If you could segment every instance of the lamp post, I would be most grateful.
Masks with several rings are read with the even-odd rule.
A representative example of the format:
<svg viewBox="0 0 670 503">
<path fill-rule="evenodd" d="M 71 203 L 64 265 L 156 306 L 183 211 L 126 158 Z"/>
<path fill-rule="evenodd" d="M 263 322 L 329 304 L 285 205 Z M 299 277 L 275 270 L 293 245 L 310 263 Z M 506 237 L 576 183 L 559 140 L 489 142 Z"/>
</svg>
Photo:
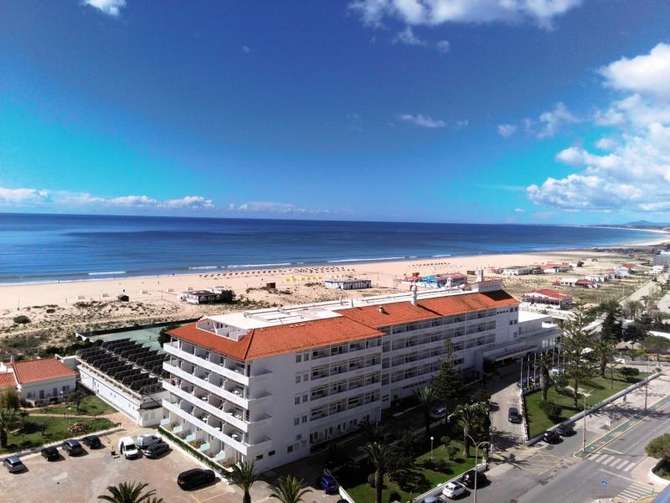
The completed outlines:
<svg viewBox="0 0 670 503">
<path fill-rule="evenodd" d="M 477 494 L 478 472 L 479 474 L 477 461 L 478 457 L 478 451 L 480 447 L 485 445 L 490 446 L 490 442 L 486 441 L 479 442 L 479 443 L 475 442 L 474 438 L 467 434 L 467 437 L 472 441 L 475 446 L 475 462 L 474 473 L 475 471 L 474 479 L 475 477 L 473 492 L 473 502 L 476 503 L 477 501 Z"/>
<path fill-rule="evenodd" d="M 587 417 L 586 408 L 586 397 L 584 394 L 584 415 L 582 419 L 583 419 L 583 451 L 585 455 L 586 453 L 586 421 Z"/>
<path fill-rule="evenodd" d="M 434 436 L 431 436 L 430 439 L 431 444 L 430 451 L 430 456 L 431 464 L 433 461 L 433 450 Z"/>
</svg>

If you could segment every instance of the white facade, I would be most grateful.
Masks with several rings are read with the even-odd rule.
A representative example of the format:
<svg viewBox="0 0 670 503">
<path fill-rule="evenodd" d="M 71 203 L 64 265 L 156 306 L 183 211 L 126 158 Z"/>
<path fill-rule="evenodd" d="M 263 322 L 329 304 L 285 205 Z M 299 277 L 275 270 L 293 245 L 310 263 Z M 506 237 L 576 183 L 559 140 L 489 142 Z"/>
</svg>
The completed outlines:
<svg viewBox="0 0 670 503">
<path fill-rule="evenodd" d="M 163 347 L 170 357 L 163 367 L 171 375 L 163 384 L 169 395 L 163 402 L 165 413 L 162 426 L 193 445 L 210 458 L 224 466 L 243 460 L 255 462 L 259 470 L 266 470 L 307 456 L 316 445 L 354 430 L 364 421 L 376 422 L 392 401 L 413 394 L 417 388 L 430 382 L 444 361 L 448 339 L 453 347 L 456 366 L 465 371 L 480 372 L 486 354 L 509 347 L 533 349 L 533 337 L 539 346 L 541 337 L 535 332 L 520 337 L 518 323 L 518 303 L 512 299 L 506 305 L 417 321 L 410 321 L 380 328 L 379 336 L 322 345 L 243 362 L 176 336 Z M 272 325 L 289 325 L 305 319 L 310 322 L 342 316 L 350 304 L 325 303 L 285 309 L 266 310 L 205 318 L 196 326 L 206 328 L 207 337 L 225 337 L 232 341 L 244 341 L 247 331 Z M 384 304 L 401 302 L 416 305 L 417 300 L 446 296 L 444 292 L 425 292 L 405 295 L 350 301 L 384 313 Z M 499 288 L 499 284 L 488 283 L 484 288 Z M 472 291 L 448 295 L 467 295 Z"/>
<path fill-rule="evenodd" d="M 34 406 L 39 406 L 62 401 L 68 398 L 74 391 L 76 387 L 77 377 L 69 368 L 53 359 L 46 359 L 42 360 L 36 360 L 5 363 L 0 362 L 0 372 L 16 391 L 20 400 Z M 26 365 L 34 367 L 29 373 L 20 369 Z M 56 372 L 53 371 L 56 366 Z"/>
<path fill-rule="evenodd" d="M 344 279 L 328 279 L 324 280 L 324 285 L 326 288 L 333 289 L 349 290 L 358 289 L 364 289 L 371 288 L 372 284 L 371 280 L 367 279 L 346 278 Z"/>
</svg>

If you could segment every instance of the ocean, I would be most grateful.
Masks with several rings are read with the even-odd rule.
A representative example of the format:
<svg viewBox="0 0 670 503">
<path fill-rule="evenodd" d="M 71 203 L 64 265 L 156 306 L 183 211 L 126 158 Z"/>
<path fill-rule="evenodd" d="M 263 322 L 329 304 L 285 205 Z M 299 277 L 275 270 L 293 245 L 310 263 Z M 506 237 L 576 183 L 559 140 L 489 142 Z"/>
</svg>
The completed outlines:
<svg viewBox="0 0 670 503">
<path fill-rule="evenodd" d="M 609 228 L 538 225 L 358 222 L 118 216 L 10 214 L 0 214 L 0 282 L 5 283 L 149 275 L 320 263 L 340 263 L 377 260 L 389 260 L 592 247 L 648 241 L 657 236 L 645 231 Z"/>
</svg>

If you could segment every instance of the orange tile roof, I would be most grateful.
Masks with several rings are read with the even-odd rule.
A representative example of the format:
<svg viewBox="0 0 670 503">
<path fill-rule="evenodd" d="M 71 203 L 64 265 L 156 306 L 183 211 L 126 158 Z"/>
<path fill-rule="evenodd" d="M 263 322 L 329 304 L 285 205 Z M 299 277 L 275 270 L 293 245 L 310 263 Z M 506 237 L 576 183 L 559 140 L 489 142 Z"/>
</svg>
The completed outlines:
<svg viewBox="0 0 670 503">
<path fill-rule="evenodd" d="M 220 353 L 232 358 L 246 361 L 333 344 L 382 336 L 381 332 L 345 317 L 338 317 L 292 324 L 253 329 L 239 341 L 231 340 L 197 328 L 196 322 L 173 329 L 169 333 L 174 337 Z"/>
<path fill-rule="evenodd" d="M 409 301 L 400 302 L 381 305 L 372 305 L 364 307 L 356 307 L 337 311 L 339 314 L 358 322 L 378 329 L 387 326 L 403 324 L 437 318 L 439 315 L 420 306 L 411 304 Z M 383 307 L 383 312 L 379 309 Z"/>
<path fill-rule="evenodd" d="M 450 316 L 470 312 L 518 305 L 519 301 L 503 290 L 488 292 L 475 292 L 466 294 L 446 296 L 419 300 L 418 305 L 437 313 L 442 316 Z"/>
<path fill-rule="evenodd" d="M 15 387 L 16 385 L 16 381 L 12 372 L 8 372 L 4 373 L 0 373 L 0 388 L 11 387 Z"/>
<path fill-rule="evenodd" d="M 542 289 L 535 290 L 524 295 L 532 296 L 535 295 L 544 295 L 544 296 L 556 299 L 566 299 L 571 297 L 569 295 L 553 289 L 544 288 Z"/>
<path fill-rule="evenodd" d="M 12 363 L 16 380 L 20 384 L 27 384 L 42 381 L 61 378 L 76 377 L 77 373 L 53 357 L 48 359 L 41 359 L 20 361 Z"/>
</svg>

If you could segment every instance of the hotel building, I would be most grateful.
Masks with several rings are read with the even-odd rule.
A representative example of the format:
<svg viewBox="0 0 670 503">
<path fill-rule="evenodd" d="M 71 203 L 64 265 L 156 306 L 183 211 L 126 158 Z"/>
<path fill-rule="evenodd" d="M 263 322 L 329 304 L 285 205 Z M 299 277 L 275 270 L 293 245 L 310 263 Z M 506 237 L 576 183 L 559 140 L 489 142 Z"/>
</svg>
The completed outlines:
<svg viewBox="0 0 670 503">
<path fill-rule="evenodd" d="M 241 460 L 254 461 L 258 470 L 267 470 L 309 455 L 313 447 L 358 428 L 362 421 L 379 421 L 382 410 L 390 406 L 393 400 L 409 396 L 435 376 L 444 360 L 449 340 L 453 349 L 456 366 L 468 377 L 477 377 L 485 358 L 500 359 L 514 358 L 552 343 L 558 332 L 533 317 L 534 329 L 520 336 L 518 301 L 502 290 L 498 281 L 481 281 L 465 292 L 431 291 L 252 311 L 205 317 L 196 322 L 171 330 L 171 342 L 163 346 L 168 355 L 163 368 L 170 375 L 162 383 L 169 396 L 163 400 L 164 416 L 161 425 L 224 467 Z"/>
</svg>

